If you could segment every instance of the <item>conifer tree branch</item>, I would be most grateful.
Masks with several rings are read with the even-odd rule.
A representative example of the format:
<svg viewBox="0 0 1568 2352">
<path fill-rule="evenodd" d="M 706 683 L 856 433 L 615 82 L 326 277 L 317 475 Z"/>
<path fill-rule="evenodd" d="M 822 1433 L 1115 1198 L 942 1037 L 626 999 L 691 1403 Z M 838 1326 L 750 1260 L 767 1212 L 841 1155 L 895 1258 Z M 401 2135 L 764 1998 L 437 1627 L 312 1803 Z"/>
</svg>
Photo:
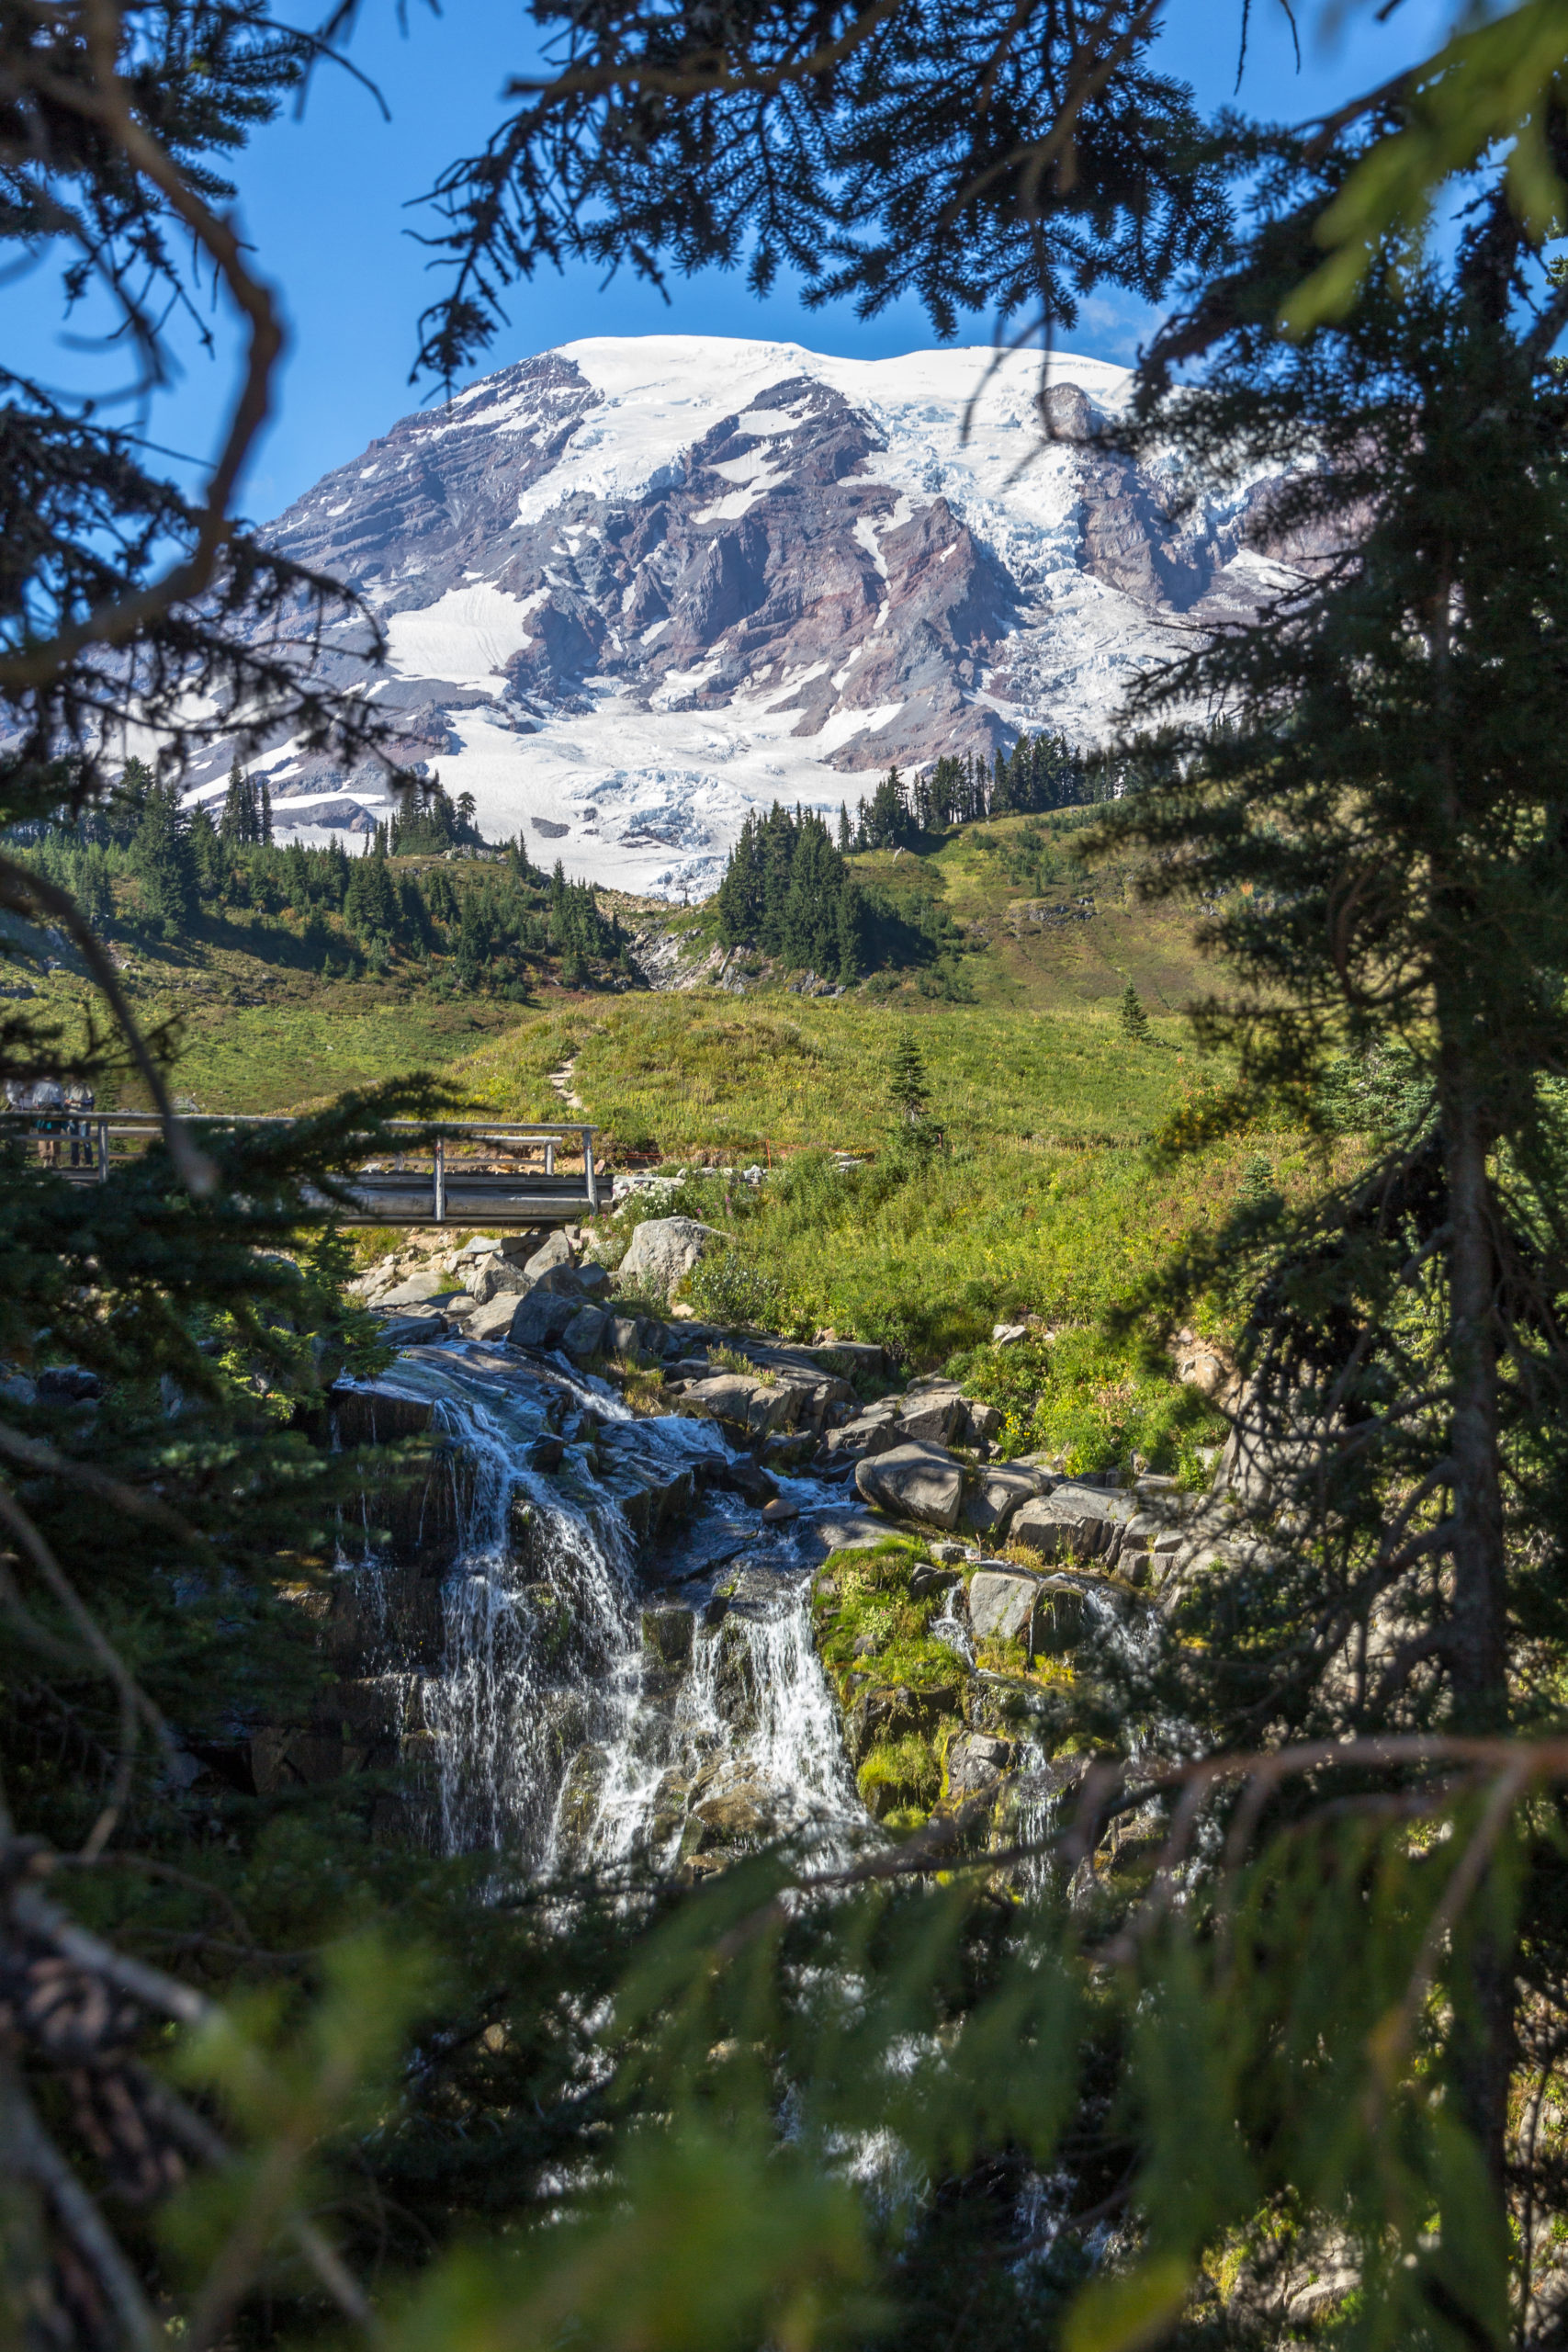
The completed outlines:
<svg viewBox="0 0 1568 2352">
<path fill-rule="evenodd" d="M 119 148 L 131 168 L 152 186 L 211 264 L 250 327 L 244 371 L 218 458 L 209 477 L 193 548 L 155 582 L 95 608 L 39 643 L 0 655 L 0 694 L 20 695 L 57 681 L 91 646 L 124 647 L 177 605 L 196 599 L 210 585 L 220 558 L 234 528 L 230 508 L 246 457 L 269 412 L 271 379 L 284 347 L 284 333 L 270 290 L 248 267 L 236 223 L 215 214 L 139 118 L 132 91 L 118 71 L 122 17 L 117 0 L 79 0 L 84 51 L 92 69 L 85 84 L 43 69 L 31 77 L 38 95 L 93 123 Z"/>
<path fill-rule="evenodd" d="M 43 912 L 66 929 L 107 1000 L 152 1097 L 176 1170 L 193 1195 L 206 1198 L 217 1188 L 217 1170 L 175 1110 L 162 1074 L 141 1033 L 110 956 L 66 890 L 9 858 L 0 855 L 0 904 L 24 915 Z"/>
</svg>

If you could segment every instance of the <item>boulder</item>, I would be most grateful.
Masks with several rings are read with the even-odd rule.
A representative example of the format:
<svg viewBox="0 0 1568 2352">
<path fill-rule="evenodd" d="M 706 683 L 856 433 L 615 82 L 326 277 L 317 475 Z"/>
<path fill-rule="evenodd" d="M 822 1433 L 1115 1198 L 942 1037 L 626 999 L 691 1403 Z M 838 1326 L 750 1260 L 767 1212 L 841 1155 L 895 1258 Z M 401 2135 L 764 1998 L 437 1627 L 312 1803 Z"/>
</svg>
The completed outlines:
<svg viewBox="0 0 1568 2352">
<path fill-rule="evenodd" d="M 832 1340 L 814 1347 L 808 1351 L 830 1371 L 845 1370 L 875 1377 L 882 1374 L 886 1362 L 885 1353 L 880 1344 L 850 1340 Z"/>
<path fill-rule="evenodd" d="M 1004 1416 L 998 1407 L 975 1399 L 964 1399 L 964 1411 L 970 1442 L 975 1444 L 988 1443 L 996 1438 L 1003 1424 Z"/>
<path fill-rule="evenodd" d="M 961 1434 L 964 1417 L 964 1399 L 955 1388 L 909 1397 L 897 1416 L 899 1430 L 906 1439 L 915 1442 L 943 1445 Z"/>
<path fill-rule="evenodd" d="M 521 1263 L 494 1254 L 475 1260 L 464 1269 L 462 1279 L 464 1290 L 482 1306 L 502 1294 L 515 1297 L 530 1287 L 527 1272 Z"/>
<path fill-rule="evenodd" d="M 1024 1505 L 1014 1514 L 1010 1530 L 1011 1541 L 1026 1545 L 1046 1559 L 1070 1557 L 1112 1565 L 1120 1553 L 1123 1529 L 1139 1515 L 1134 1498 L 1069 1483 L 1056 1485 L 1050 1494 Z"/>
<path fill-rule="evenodd" d="M 607 1318 L 602 1310 L 589 1304 L 582 1304 L 576 1308 L 562 1332 L 560 1343 L 565 1352 L 575 1361 L 582 1361 L 600 1352 Z"/>
<path fill-rule="evenodd" d="M 583 1307 L 583 1302 L 573 1293 L 567 1294 L 538 1284 L 515 1306 L 507 1335 L 514 1346 L 542 1348 L 558 1344 L 570 1323 Z"/>
<path fill-rule="evenodd" d="M 960 1804 L 993 1788 L 1013 1759 L 1013 1744 L 980 1731 L 968 1731 L 953 1739 L 946 1755 L 947 1788 L 950 1801 Z"/>
<path fill-rule="evenodd" d="M 632 1357 L 638 1351 L 638 1325 L 635 1319 L 625 1316 L 612 1315 L 607 1317 L 604 1342 L 604 1351 L 618 1357 Z"/>
<path fill-rule="evenodd" d="M 618 1271 L 621 1281 L 635 1281 L 669 1296 L 708 1250 L 726 1238 L 717 1230 L 693 1219 L 680 1216 L 645 1220 L 637 1227 Z"/>
<path fill-rule="evenodd" d="M 759 1508 L 773 1500 L 779 1492 L 776 1482 L 764 1468 L 748 1454 L 734 1458 L 716 1460 L 705 1467 L 705 1475 L 709 1484 L 738 1494 Z"/>
<path fill-rule="evenodd" d="M 593 1261 L 586 1261 L 576 1268 L 576 1281 L 584 1296 L 601 1297 L 611 1288 L 611 1277 L 606 1268 Z"/>
<path fill-rule="evenodd" d="M 525 1285 L 527 1291 L 581 1299 L 587 1295 L 579 1268 L 571 1263 L 553 1265 L 535 1276 L 531 1266 L 525 1271 L 530 1277 Z"/>
<path fill-rule="evenodd" d="M 1029 1572 L 992 1566 L 980 1569 L 970 1581 L 968 1595 L 970 1621 L 976 1639 L 996 1641 L 1023 1640 L 1028 1658 L 1072 1648 L 1082 1636 L 1086 1608 L 1083 1584 L 1066 1577 L 1037 1577 Z"/>
<path fill-rule="evenodd" d="M 505 1259 L 517 1262 L 531 1260 L 548 1238 L 543 1228 L 530 1228 L 525 1231 L 504 1234 L 492 1246 Z"/>
<path fill-rule="evenodd" d="M 1017 1344 L 1029 1337 L 1029 1327 L 1021 1323 L 1002 1323 L 993 1326 L 991 1345 L 999 1348 Z"/>
<path fill-rule="evenodd" d="M 389 1314 L 382 1322 L 378 1336 L 386 1343 L 396 1348 L 403 1348 L 418 1344 L 427 1344 L 445 1338 L 451 1327 L 445 1316 L 432 1309 L 422 1313 Z"/>
<path fill-rule="evenodd" d="M 1007 1641 L 1022 1637 L 1030 1646 L 1043 1579 L 1026 1571 L 994 1566 L 979 1569 L 972 1579 L 968 1590 L 970 1623 L 976 1640 Z"/>
<path fill-rule="evenodd" d="M 527 1268 L 531 1279 L 536 1280 L 554 1269 L 572 1266 L 575 1257 L 570 1244 L 562 1231 L 557 1228 L 527 1260 Z"/>
<path fill-rule="evenodd" d="M 853 1421 L 840 1429 L 829 1430 L 822 1439 L 822 1452 L 829 1462 L 847 1463 L 886 1452 L 900 1442 L 897 1427 L 891 1419 L 870 1421 L 863 1419 Z"/>
<path fill-rule="evenodd" d="M 460 1329 L 464 1337 L 484 1344 L 493 1345 L 507 1340 L 517 1308 L 516 1295 L 509 1291 L 498 1294 L 487 1302 L 477 1306 L 461 1317 Z"/>
<path fill-rule="evenodd" d="M 984 1470 L 975 1488 L 965 1496 L 962 1514 L 962 1524 L 979 1535 L 993 1536 L 1001 1532 L 1021 1508 L 1039 1496 L 1043 1481 L 1036 1473 L 1008 1466 Z"/>
<path fill-rule="evenodd" d="M 452 1294 L 457 1285 L 448 1277 L 433 1270 L 413 1274 L 378 1295 L 375 1303 L 378 1309 L 396 1309 L 423 1304 Z"/>
<path fill-rule="evenodd" d="M 950 1566 L 921 1564 L 913 1568 L 908 1577 L 908 1592 L 912 1600 L 934 1598 L 943 1600 L 956 1589 L 961 1589 L 963 1580 L 957 1570 Z"/>
<path fill-rule="evenodd" d="M 752 1436 L 770 1434 L 777 1429 L 794 1426 L 799 1411 L 800 1392 L 783 1385 L 771 1385 L 741 1374 L 728 1373 L 691 1382 L 682 1392 L 686 1401 L 696 1405 L 718 1420 Z"/>
<path fill-rule="evenodd" d="M 962 1466 L 940 1446 L 922 1443 L 900 1443 L 883 1453 L 859 1461 L 855 1473 L 855 1486 L 863 1499 L 898 1516 L 951 1530 L 958 1524 L 964 1499 Z"/>
</svg>

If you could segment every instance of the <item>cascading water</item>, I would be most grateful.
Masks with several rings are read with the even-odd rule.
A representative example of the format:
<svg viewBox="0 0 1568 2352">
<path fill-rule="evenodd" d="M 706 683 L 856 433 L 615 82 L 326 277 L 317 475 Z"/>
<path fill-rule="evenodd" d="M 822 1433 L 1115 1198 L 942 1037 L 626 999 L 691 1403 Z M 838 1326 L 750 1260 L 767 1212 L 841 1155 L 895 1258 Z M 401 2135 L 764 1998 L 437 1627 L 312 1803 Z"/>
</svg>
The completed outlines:
<svg viewBox="0 0 1568 2352">
<path fill-rule="evenodd" d="M 764 1528 L 755 1512 L 728 1499 L 704 1506 L 680 1538 L 660 1548 L 655 1579 L 642 1569 L 626 1505 L 733 1459 L 711 1424 L 673 1417 L 636 1420 L 615 1392 L 563 1366 L 522 1364 L 474 1348 L 411 1349 L 378 1385 L 383 1392 L 429 1404 L 434 1428 L 446 1438 L 456 1555 L 442 1581 L 440 1663 L 410 1694 L 430 1745 L 438 1838 L 447 1850 L 497 1850 L 537 1869 L 676 1860 L 813 1825 L 840 1834 L 865 1822 L 843 1755 L 835 1710 L 809 1636 L 807 1564 L 789 1528 Z M 800 1481 L 802 1500 L 829 1498 Z"/>
</svg>

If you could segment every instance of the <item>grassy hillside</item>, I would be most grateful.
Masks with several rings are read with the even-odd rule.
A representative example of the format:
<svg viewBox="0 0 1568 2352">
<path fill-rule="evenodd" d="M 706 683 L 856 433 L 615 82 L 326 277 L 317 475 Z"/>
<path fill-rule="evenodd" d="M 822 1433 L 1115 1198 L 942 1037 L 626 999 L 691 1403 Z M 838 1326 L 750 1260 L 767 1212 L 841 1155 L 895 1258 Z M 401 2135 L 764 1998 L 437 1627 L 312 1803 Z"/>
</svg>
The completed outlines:
<svg viewBox="0 0 1568 2352">
<path fill-rule="evenodd" d="M 1073 810 L 1046 816 L 1011 817 L 962 828 L 931 855 L 883 852 L 852 859 L 854 872 L 893 897 L 924 898 L 941 906 L 963 933 L 965 950 L 935 978 L 953 979 L 979 1003 L 1047 1011 L 1098 1004 L 1119 996 L 1131 978 L 1151 1012 L 1176 1013 L 1212 984 L 1212 974 L 1193 947 L 1190 922 L 1182 912 L 1140 906 L 1135 899 L 1135 865 L 1126 859 L 1089 865 L 1077 855 L 1096 812 Z"/>
<path fill-rule="evenodd" d="M 1108 1343 L 1100 1319 L 1182 1235 L 1225 1213 L 1240 1184 L 1303 1188 L 1314 1177 L 1303 1148 L 1292 1137 L 1241 1136 L 1172 1171 L 1158 1171 L 1146 1147 L 1174 1111 L 1217 1075 L 1197 1057 L 1179 1009 L 1208 983 L 1184 920 L 1137 906 L 1131 870 L 1080 862 L 1085 816 L 1068 812 L 966 827 L 927 854 L 879 853 L 852 861 L 863 880 L 906 907 L 937 910 L 925 960 L 838 995 L 800 995 L 755 956 L 744 990 L 564 989 L 556 959 L 530 955 L 528 989 L 455 989 L 447 957 L 402 956 L 356 978 L 333 976 L 284 915 L 206 922 L 175 944 L 132 937 L 118 951 L 141 1020 L 169 1025 L 176 1087 L 205 1109 L 281 1110 L 416 1068 L 440 1071 L 473 1109 L 533 1119 L 563 1115 L 562 1071 L 613 1161 L 660 1162 L 691 1171 L 678 1205 L 727 1231 L 730 1245 L 703 1276 L 708 1310 L 811 1336 L 822 1330 L 884 1340 L 912 1364 L 963 1362 L 967 1379 L 1008 1408 L 1011 1446 L 1060 1445 L 1082 1464 L 1138 1452 L 1191 1473 L 1218 1428 L 1190 1391 L 1179 1390 L 1154 1339 Z M 925 1160 L 903 1153 L 887 1102 L 887 1064 L 905 1031 L 919 1040 L 944 1148 Z M 622 923 L 675 933 L 688 976 L 702 970 L 716 941 L 712 906 L 681 912 L 620 900 Z M 86 984 L 62 972 L 39 982 L 69 1026 L 86 1018 Z M 1146 1041 L 1128 1039 L 1116 1003 L 1130 978 L 1152 1016 Z M 1036 1336 L 1003 1352 L 990 1349 L 992 1324 L 1038 1317 Z M 717 1174 L 756 1161 L 774 1171 L 760 1190 Z M 846 1176 L 833 1152 L 862 1154 L 870 1165 Z"/>
<path fill-rule="evenodd" d="M 927 1004 L 912 992 L 879 1003 L 857 994 L 836 1000 L 742 999 L 707 991 L 571 1003 L 554 1012 L 530 1017 L 459 1064 L 452 1077 L 496 1113 L 523 1118 L 552 1115 L 548 1072 L 571 1061 L 573 1086 L 615 1154 L 742 1161 L 809 1148 L 874 1151 L 886 1141 L 886 1065 L 899 1029 L 912 1023 L 933 1081 L 933 1113 L 953 1143 L 974 1150 L 1028 1142 L 1132 1144 L 1153 1134 L 1199 1074 L 1181 1023 L 1167 1017 L 1145 1046 L 1128 1044 L 1111 1006 L 1050 1013 L 987 1005 Z"/>
<path fill-rule="evenodd" d="M 412 979 L 333 979 L 264 959 L 244 946 L 183 941 L 176 945 L 136 945 L 117 954 L 134 1011 L 146 1030 L 162 1033 L 176 1089 L 204 1110 L 272 1112 L 303 1107 L 342 1091 L 419 1069 L 441 1070 L 519 1021 L 519 1008 L 483 997 L 446 1001 Z M 68 1037 L 83 1035 L 98 1001 L 86 982 L 58 972 L 36 985 Z M 97 1091 L 104 1107 L 145 1108 L 145 1093 L 135 1077 L 107 1080 Z"/>
<path fill-rule="evenodd" d="M 543 1117 L 559 1107 L 546 1073 L 577 1054 L 594 1113 L 626 1149 L 726 1155 L 818 1143 L 864 1148 L 874 1142 L 874 1071 L 898 1014 L 920 1012 L 951 1134 L 976 1142 L 990 1136 L 1132 1139 L 1156 1126 L 1193 1072 L 1176 1012 L 1204 983 L 1185 921 L 1135 905 L 1130 868 L 1083 865 L 1075 854 L 1091 811 L 966 826 L 928 854 L 879 853 L 852 861 L 858 876 L 899 903 L 941 908 L 944 944 L 921 964 L 875 974 L 842 999 L 799 999 L 759 960 L 743 996 L 563 989 L 558 955 L 529 954 L 527 987 L 461 989 L 448 956 L 395 953 L 381 969 L 344 976 L 354 944 L 337 920 L 242 910 L 206 914 L 175 942 L 117 920 L 115 951 L 141 1020 L 167 1032 L 180 1089 L 205 1109 L 283 1110 L 417 1067 L 464 1076 L 484 1106 Z M 681 911 L 602 893 L 627 924 L 674 932 L 694 964 L 714 943 L 713 907 Z M 1157 1046 L 1128 1056 L 1113 1018 L 1114 1001 L 1131 978 L 1152 1012 Z M 35 982 L 73 1033 L 87 1021 L 92 993 L 62 971 Z M 460 863 L 448 868 L 459 889 L 483 886 L 489 868 Z M 429 859 L 391 859 L 393 876 L 425 874 Z"/>
</svg>

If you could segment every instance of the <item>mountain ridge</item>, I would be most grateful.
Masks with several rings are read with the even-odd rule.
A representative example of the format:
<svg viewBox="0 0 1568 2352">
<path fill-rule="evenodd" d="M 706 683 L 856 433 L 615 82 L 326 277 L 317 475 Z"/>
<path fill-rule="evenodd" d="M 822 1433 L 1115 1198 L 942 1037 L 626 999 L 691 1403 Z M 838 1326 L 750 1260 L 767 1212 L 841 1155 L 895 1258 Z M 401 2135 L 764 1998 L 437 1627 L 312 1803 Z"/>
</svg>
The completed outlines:
<svg viewBox="0 0 1568 2352">
<path fill-rule="evenodd" d="M 598 882 L 671 899 L 711 890 L 748 810 L 779 798 L 830 809 L 878 769 L 1006 747 L 1026 729 L 1099 739 L 1133 676 L 1176 639 L 1252 601 L 1261 560 L 1245 543 L 1258 483 L 1225 500 L 1190 499 L 1175 458 L 1137 467 L 1091 438 L 1125 399 L 1129 371 L 1067 354 L 1053 355 L 1043 396 L 1039 355 L 959 347 L 863 363 L 739 338 L 591 338 L 497 370 L 441 409 L 408 416 L 289 506 L 266 535 L 282 550 L 355 589 L 387 629 L 389 667 L 369 690 L 393 718 L 406 763 L 476 797 L 479 822 Z M 367 831 L 386 804 L 379 775 L 279 741 L 260 755 L 279 826 L 312 839 L 341 826 Z M 345 684 L 363 674 L 353 630 L 339 631 L 321 659 Z M 219 790 L 228 757 L 221 746 L 194 781 L 199 798 Z"/>
</svg>

